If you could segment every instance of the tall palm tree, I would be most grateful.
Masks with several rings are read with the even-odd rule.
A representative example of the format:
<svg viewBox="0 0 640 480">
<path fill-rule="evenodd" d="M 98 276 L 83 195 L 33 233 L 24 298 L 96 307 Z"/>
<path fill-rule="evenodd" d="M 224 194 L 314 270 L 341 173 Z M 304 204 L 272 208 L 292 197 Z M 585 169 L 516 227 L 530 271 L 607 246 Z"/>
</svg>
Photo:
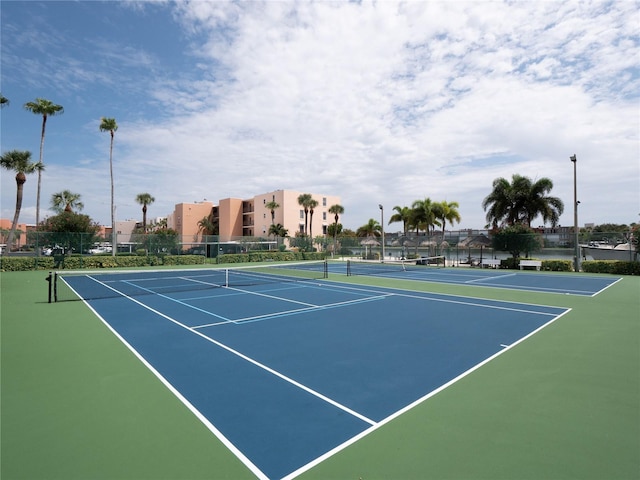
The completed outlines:
<svg viewBox="0 0 640 480">
<path fill-rule="evenodd" d="M 9 105 L 10 102 L 9 102 L 8 98 L 4 97 L 0 92 L 0 108 L 4 107 L 5 106 Z"/>
<path fill-rule="evenodd" d="M 312 233 L 312 228 L 314 209 L 319 205 L 318 201 L 314 199 L 310 199 L 308 203 L 309 211 L 309 235 L 312 239 L 313 238 Z"/>
<path fill-rule="evenodd" d="M 110 152 L 109 156 L 111 187 L 111 214 L 112 236 L 112 254 L 114 257 L 117 249 L 116 244 L 117 240 L 116 235 L 115 216 L 114 193 L 113 166 L 112 158 L 114 135 L 118 128 L 115 118 L 110 118 L 102 117 L 99 128 L 101 132 L 108 131 L 110 134 Z"/>
<path fill-rule="evenodd" d="M 541 216 L 544 224 L 548 222 L 555 228 L 564 210 L 564 204 L 560 198 L 546 195 L 553 189 L 553 182 L 547 178 L 542 178 L 531 184 L 526 198 L 526 206 L 525 208 L 527 225 L 530 227 L 534 219 L 539 215 Z"/>
<path fill-rule="evenodd" d="M 270 209 L 271 217 L 271 224 L 273 225 L 275 222 L 275 210 L 281 206 L 274 200 L 271 201 L 265 204 L 265 209 L 266 207 L 269 211 Z"/>
<path fill-rule="evenodd" d="M 334 252 L 335 249 L 338 231 L 338 227 L 339 215 L 344 214 L 344 207 L 339 204 L 333 204 L 328 210 L 329 213 L 334 214 L 333 234 L 334 246 Z"/>
<path fill-rule="evenodd" d="M 442 227 L 443 240 L 444 240 L 446 224 L 448 221 L 452 226 L 454 222 L 460 223 L 461 217 L 458 211 L 459 206 L 458 202 L 447 202 L 446 200 L 436 204 L 436 214 L 437 218 L 441 221 Z"/>
<path fill-rule="evenodd" d="M 304 209 L 305 224 L 304 233 L 306 235 L 308 231 L 308 221 L 309 203 L 312 199 L 311 194 L 305 193 L 299 195 L 297 199 L 299 205 L 303 207 Z"/>
<path fill-rule="evenodd" d="M 49 100 L 41 98 L 37 98 L 32 102 L 26 102 L 23 107 L 34 114 L 42 116 L 42 123 L 40 147 L 39 162 L 37 162 L 44 167 L 43 156 L 43 152 L 45 136 L 46 123 L 48 117 L 58 115 L 64 113 L 64 109 L 63 106 L 55 104 Z M 36 225 L 39 225 L 40 209 L 41 183 L 41 175 L 43 168 L 38 170 L 37 198 L 36 203 Z"/>
<path fill-rule="evenodd" d="M 483 199 L 482 206 L 486 213 L 487 224 L 491 224 L 493 229 L 497 229 L 500 223 L 506 223 L 510 225 L 514 224 L 517 219 L 512 216 L 516 213 L 514 208 L 515 204 L 512 187 L 508 180 L 501 177 L 494 179 L 492 192 Z"/>
<path fill-rule="evenodd" d="M 513 174 L 511 182 L 501 177 L 494 180 L 492 192 L 482 201 L 483 210 L 487 211 L 486 220 L 494 229 L 501 225 L 513 225 L 520 222 L 529 226 L 537 215 L 541 215 L 544 223 L 548 221 L 555 225 L 564 209 L 563 203 L 559 198 L 546 195 L 551 191 L 553 184 L 549 178 L 542 178 L 534 183 L 527 177 L 517 174 Z"/>
<path fill-rule="evenodd" d="M 142 205 L 143 219 L 143 233 L 146 233 L 147 219 L 147 206 L 153 203 L 155 199 L 151 194 L 147 193 L 140 193 L 135 197 L 136 202 Z"/>
<path fill-rule="evenodd" d="M 0 157 L 0 164 L 2 168 L 16 172 L 16 183 L 17 187 L 16 204 L 12 225 L 7 242 L 7 246 L 10 251 L 13 244 L 19 217 L 22 204 L 23 192 L 23 187 L 26 180 L 26 174 L 32 173 L 38 169 L 38 164 L 31 162 L 31 152 L 27 151 L 12 150 L 5 153 Z"/>
<path fill-rule="evenodd" d="M 427 235 L 428 235 L 432 227 L 436 225 L 440 226 L 440 223 L 437 221 L 434 209 L 434 204 L 431 199 L 427 197 L 423 200 L 417 200 L 412 203 L 412 223 L 416 228 L 416 232 L 417 234 L 420 228 L 424 229 Z"/>
<path fill-rule="evenodd" d="M 56 213 L 69 212 L 73 212 L 74 208 L 81 210 L 85 207 L 80 200 L 81 196 L 80 194 L 73 193 L 68 190 L 64 190 L 64 191 L 53 194 L 51 198 L 51 204 L 53 209 Z"/>
<path fill-rule="evenodd" d="M 412 219 L 412 212 L 410 208 L 405 206 L 403 207 L 398 206 L 394 206 L 392 210 L 397 211 L 389 218 L 388 224 L 399 222 L 403 222 L 403 233 L 406 237 L 408 228 Z"/>
</svg>

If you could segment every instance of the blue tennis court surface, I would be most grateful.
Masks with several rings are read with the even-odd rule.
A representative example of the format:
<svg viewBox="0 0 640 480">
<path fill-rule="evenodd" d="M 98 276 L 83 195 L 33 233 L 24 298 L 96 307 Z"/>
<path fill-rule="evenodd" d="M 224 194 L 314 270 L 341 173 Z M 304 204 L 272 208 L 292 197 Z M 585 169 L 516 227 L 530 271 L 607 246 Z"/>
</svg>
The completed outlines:
<svg viewBox="0 0 640 480">
<path fill-rule="evenodd" d="M 169 291 L 164 280 L 149 280 L 138 275 L 125 278 L 95 274 L 68 278 L 67 282 L 82 298 L 100 297 L 95 290 L 111 291 L 110 297 L 86 301 L 93 310 L 131 349 L 259 478 L 292 478 L 309 468 L 321 457 L 353 441 L 356 437 L 376 428 L 517 343 L 567 312 L 564 308 L 493 301 L 322 281 L 280 283 L 187 291 Z M 145 295 L 129 295 L 137 285 Z"/>
<path fill-rule="evenodd" d="M 353 264 L 352 270 L 357 274 L 368 275 L 398 279 L 435 282 L 451 284 L 470 285 L 517 290 L 576 295 L 583 296 L 594 296 L 621 279 L 601 276 L 591 276 L 584 274 L 570 276 L 553 273 L 518 271 L 495 269 L 467 268 L 437 268 L 425 266 L 407 265 L 407 271 L 395 264 L 389 264 L 358 262 Z M 332 271 L 346 274 L 347 270 L 346 264 L 336 262 L 331 264 Z"/>
</svg>

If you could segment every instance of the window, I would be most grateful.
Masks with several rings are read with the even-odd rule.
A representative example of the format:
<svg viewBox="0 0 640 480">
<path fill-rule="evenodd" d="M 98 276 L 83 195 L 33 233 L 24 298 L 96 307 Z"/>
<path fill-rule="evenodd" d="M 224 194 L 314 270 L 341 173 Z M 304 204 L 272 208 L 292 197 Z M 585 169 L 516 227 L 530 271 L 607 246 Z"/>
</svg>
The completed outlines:
<svg viewBox="0 0 640 480">
<path fill-rule="evenodd" d="M 323 235 L 327 235 L 328 231 L 327 233 L 327 225 L 323 225 Z"/>
<path fill-rule="evenodd" d="M 301 209 L 300 212 L 300 218 L 303 219 L 304 219 L 304 210 Z"/>
<path fill-rule="evenodd" d="M 327 205 L 327 200 L 325 196 L 324 198 L 323 196 L 322 205 L 326 207 Z"/>
<path fill-rule="evenodd" d="M 327 220 L 327 213 L 325 212 L 323 212 L 323 220 Z"/>
</svg>

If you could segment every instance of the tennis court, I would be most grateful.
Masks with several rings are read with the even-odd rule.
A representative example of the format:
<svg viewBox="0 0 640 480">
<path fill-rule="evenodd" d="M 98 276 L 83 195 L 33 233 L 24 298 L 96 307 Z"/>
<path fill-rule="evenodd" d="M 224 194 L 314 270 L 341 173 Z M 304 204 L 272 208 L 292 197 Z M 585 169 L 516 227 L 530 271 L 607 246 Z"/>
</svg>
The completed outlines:
<svg viewBox="0 0 640 480">
<path fill-rule="evenodd" d="M 560 275 L 556 273 L 474 268 L 439 268 L 439 266 L 417 265 L 415 260 L 403 262 L 388 261 L 384 263 L 376 262 L 352 261 L 333 265 L 334 271 L 350 275 L 378 276 L 383 278 L 434 282 L 458 285 L 471 285 L 525 291 L 587 296 L 594 296 L 619 281 L 619 277 L 606 277 L 583 274 L 579 276 Z M 444 257 L 430 257 L 435 259 Z"/>
<path fill-rule="evenodd" d="M 64 280 L 155 375 L 259 478 L 292 478 L 433 395 L 565 314 L 568 308 L 481 299 L 327 281 L 323 269 L 312 267 L 290 276 L 290 267 L 285 274 L 270 265 L 261 272 L 256 269 L 102 273 L 71 275 Z"/>
</svg>

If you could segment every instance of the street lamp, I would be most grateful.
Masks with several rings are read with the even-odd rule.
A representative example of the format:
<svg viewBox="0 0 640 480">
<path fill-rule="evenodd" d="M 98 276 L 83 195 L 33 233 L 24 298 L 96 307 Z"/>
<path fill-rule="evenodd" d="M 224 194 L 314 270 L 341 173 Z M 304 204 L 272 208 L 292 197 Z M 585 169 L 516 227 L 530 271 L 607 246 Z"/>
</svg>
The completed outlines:
<svg viewBox="0 0 640 480">
<path fill-rule="evenodd" d="M 385 247 L 384 226 L 384 209 L 382 204 L 379 204 L 379 208 L 381 212 L 381 224 L 382 244 L 382 262 L 384 262 L 385 256 Z"/>
<path fill-rule="evenodd" d="M 574 236 L 575 234 L 574 243 L 574 268 L 576 272 L 580 272 L 580 252 L 579 241 L 578 218 L 578 204 L 580 203 L 577 199 L 577 158 L 575 154 L 569 157 L 573 164 L 574 170 Z"/>
</svg>

